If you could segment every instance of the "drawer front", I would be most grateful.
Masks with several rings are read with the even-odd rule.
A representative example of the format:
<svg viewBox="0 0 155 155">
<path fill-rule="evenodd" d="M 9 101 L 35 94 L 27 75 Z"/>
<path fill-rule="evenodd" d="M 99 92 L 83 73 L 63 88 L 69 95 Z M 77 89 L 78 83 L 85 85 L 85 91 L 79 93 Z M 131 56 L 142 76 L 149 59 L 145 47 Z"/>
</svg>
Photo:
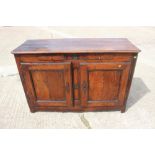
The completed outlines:
<svg viewBox="0 0 155 155">
<path fill-rule="evenodd" d="M 118 62 L 128 62 L 132 60 L 130 59 L 132 59 L 134 55 L 132 54 L 127 54 L 129 53 L 123 54 L 112 54 L 114 53 L 108 54 L 92 53 L 93 54 L 89 53 L 91 54 L 58 54 L 50 55 L 52 54 L 40 55 L 20 55 L 20 61 L 23 62 L 49 62 L 54 61 L 52 62 L 61 61 L 66 61 L 64 60 L 73 61 L 102 61 L 100 62 L 104 61 L 106 61 L 113 62 L 111 61 Z"/>
<path fill-rule="evenodd" d="M 112 54 L 106 54 L 95 53 L 91 54 L 69 54 L 64 57 L 68 60 L 81 60 L 88 61 L 86 60 L 90 61 L 88 60 L 92 61 L 91 60 L 107 61 L 121 61 L 119 62 L 124 61 L 130 61 L 132 59 L 133 55 L 131 54 L 116 54 L 110 53 Z"/>
<path fill-rule="evenodd" d="M 23 62 L 46 62 L 57 61 L 61 61 L 65 60 L 65 56 L 63 55 L 50 55 L 46 54 L 48 55 L 21 55 L 20 57 L 20 61 Z"/>
</svg>

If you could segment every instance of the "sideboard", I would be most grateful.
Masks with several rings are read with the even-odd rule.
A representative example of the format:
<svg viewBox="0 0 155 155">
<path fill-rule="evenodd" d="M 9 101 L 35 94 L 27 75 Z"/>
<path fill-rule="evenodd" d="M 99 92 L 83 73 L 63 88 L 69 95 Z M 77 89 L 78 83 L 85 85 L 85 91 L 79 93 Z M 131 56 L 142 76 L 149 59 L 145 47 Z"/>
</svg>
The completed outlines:
<svg viewBox="0 0 155 155">
<path fill-rule="evenodd" d="M 14 54 L 18 68 L 20 76 L 27 100 L 31 112 L 42 111 L 73 111 L 75 112 L 86 111 L 119 110 L 124 113 L 134 71 L 139 49 L 135 46 L 126 38 L 76 38 L 70 39 L 52 39 L 28 40 L 11 52 Z"/>
</svg>

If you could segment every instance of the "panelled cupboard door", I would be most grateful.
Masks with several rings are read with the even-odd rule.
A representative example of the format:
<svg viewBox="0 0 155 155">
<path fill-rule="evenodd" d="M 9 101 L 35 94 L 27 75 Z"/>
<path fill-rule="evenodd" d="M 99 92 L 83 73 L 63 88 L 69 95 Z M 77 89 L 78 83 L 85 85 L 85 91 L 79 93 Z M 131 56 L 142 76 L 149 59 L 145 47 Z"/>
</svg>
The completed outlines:
<svg viewBox="0 0 155 155">
<path fill-rule="evenodd" d="M 27 92 L 26 93 L 28 97 L 29 95 L 30 106 L 72 106 L 72 82 L 71 67 L 71 63 L 69 62 L 66 62 L 62 63 L 21 63 L 22 71 L 26 87 Z"/>
<path fill-rule="evenodd" d="M 129 73 L 130 67 L 130 63 L 126 62 L 127 63 L 80 63 L 80 90 L 81 96 L 80 94 L 81 100 L 81 106 L 86 107 L 111 106 L 120 105 L 122 105 L 125 98 L 125 92 L 126 90 Z"/>
</svg>

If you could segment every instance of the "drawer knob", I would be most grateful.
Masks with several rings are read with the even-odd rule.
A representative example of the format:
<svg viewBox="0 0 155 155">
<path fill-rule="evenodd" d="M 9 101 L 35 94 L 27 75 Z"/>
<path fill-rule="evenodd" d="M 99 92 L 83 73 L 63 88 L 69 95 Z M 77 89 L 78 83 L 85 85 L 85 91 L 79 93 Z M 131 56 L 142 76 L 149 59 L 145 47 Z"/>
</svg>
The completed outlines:
<svg viewBox="0 0 155 155">
<path fill-rule="evenodd" d="M 66 84 L 66 91 L 69 92 L 70 90 L 70 86 L 68 82 Z"/>
<path fill-rule="evenodd" d="M 119 68 L 123 67 L 121 66 L 123 65 L 118 65 Z"/>
<path fill-rule="evenodd" d="M 72 57 L 72 59 L 77 60 L 78 58 L 78 57 L 75 53 Z"/>
<path fill-rule="evenodd" d="M 87 91 L 87 82 L 85 80 L 82 85 L 82 88 L 85 95 Z"/>
</svg>

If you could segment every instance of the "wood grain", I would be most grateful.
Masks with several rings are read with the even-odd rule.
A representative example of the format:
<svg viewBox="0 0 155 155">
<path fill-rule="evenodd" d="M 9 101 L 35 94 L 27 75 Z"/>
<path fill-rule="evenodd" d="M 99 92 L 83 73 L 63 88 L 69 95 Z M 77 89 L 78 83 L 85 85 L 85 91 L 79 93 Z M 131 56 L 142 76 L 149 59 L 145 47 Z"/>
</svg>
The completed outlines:
<svg viewBox="0 0 155 155">
<path fill-rule="evenodd" d="M 42 111 L 90 111 L 113 110 L 121 110 L 121 112 L 125 112 L 126 102 L 129 92 L 133 75 L 138 53 L 140 50 L 137 48 L 126 39 L 120 38 L 121 39 L 99 38 L 86 38 L 84 39 L 66 39 L 44 40 L 32 40 L 28 41 L 22 45 L 13 52 L 15 56 L 16 61 L 28 104 L 31 112 Z"/>
<path fill-rule="evenodd" d="M 132 44 L 128 39 L 124 38 L 74 38 L 71 39 L 55 39 L 35 40 L 29 40 L 25 42 L 20 46 L 15 49 L 12 53 L 16 54 L 20 53 L 25 54 L 47 53 L 92 53 L 96 52 L 101 53 L 114 52 L 114 53 L 119 51 L 121 53 L 131 53 L 135 52 L 136 53 L 140 51 L 137 47 Z"/>
<path fill-rule="evenodd" d="M 39 106 L 37 105 L 44 106 L 70 106 L 73 104 L 72 99 L 72 85 L 71 68 L 71 64 L 68 62 L 64 63 L 22 63 L 20 64 L 22 69 L 21 72 L 23 72 L 24 78 L 24 82 L 26 86 L 26 91 L 28 95 L 28 96 L 31 100 L 30 105 L 35 106 Z"/>
<path fill-rule="evenodd" d="M 119 84 L 121 75 L 121 71 L 117 70 L 116 71 L 112 70 L 92 70 L 88 73 L 89 78 L 88 81 L 89 79 L 88 100 L 91 101 L 101 101 L 117 100 L 119 88 Z"/>
</svg>

